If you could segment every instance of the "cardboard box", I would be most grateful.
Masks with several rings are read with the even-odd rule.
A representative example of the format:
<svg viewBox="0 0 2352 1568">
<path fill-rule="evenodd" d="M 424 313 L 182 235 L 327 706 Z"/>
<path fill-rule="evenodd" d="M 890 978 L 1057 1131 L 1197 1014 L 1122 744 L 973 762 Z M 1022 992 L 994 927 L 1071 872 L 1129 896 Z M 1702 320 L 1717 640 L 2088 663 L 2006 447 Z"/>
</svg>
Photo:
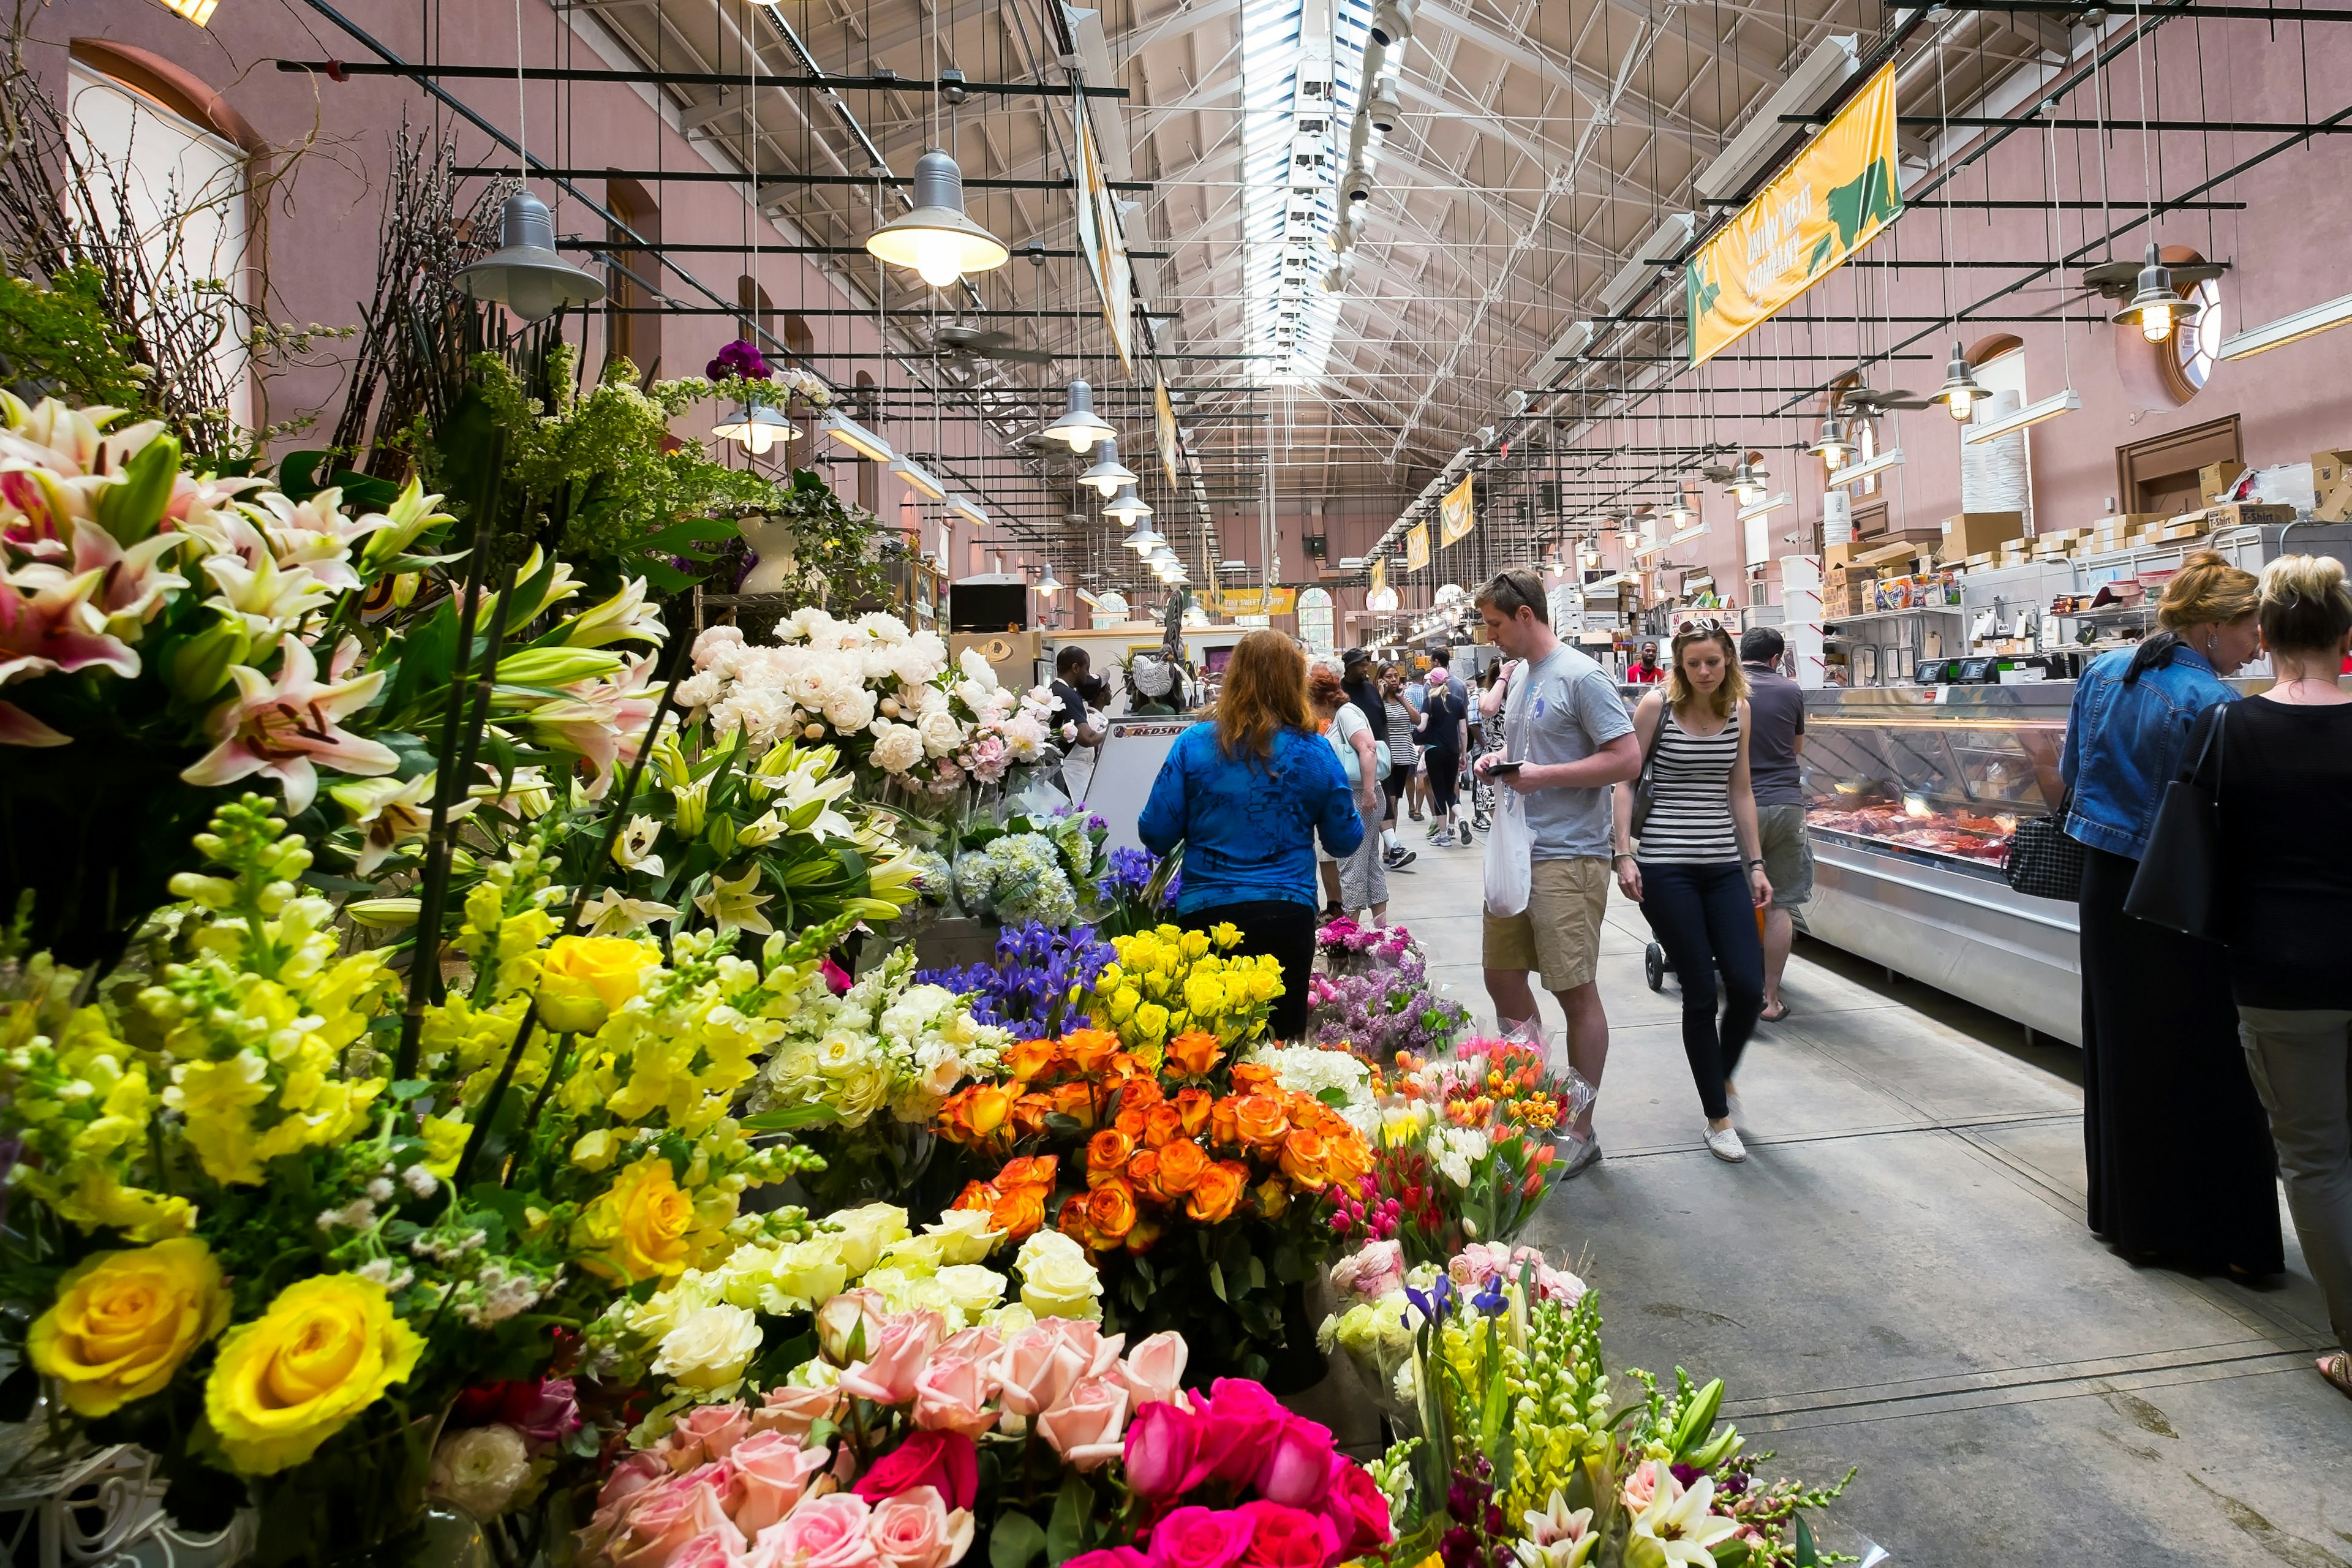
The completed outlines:
<svg viewBox="0 0 2352 1568">
<path fill-rule="evenodd" d="M 1943 552 L 1947 558 L 1959 558 L 1991 547 L 2002 542 L 2021 537 L 2024 529 L 2021 511 L 1960 513 L 1944 520 L 1941 528 Z"/>
<path fill-rule="evenodd" d="M 1850 563 L 1857 547 L 1850 542 L 1825 545 L 1822 552 L 1824 573 L 1842 568 Z"/>
<path fill-rule="evenodd" d="M 1872 547 L 1858 553 L 1853 559 L 1852 564 L 1856 567 L 1882 567 L 1896 563 L 1909 563 L 1920 552 L 1919 544 L 1910 541 L 1899 541 Z"/>
<path fill-rule="evenodd" d="M 2294 521 L 2297 510 L 2293 506 L 2276 503 L 2240 502 L 2207 508 L 2200 516 L 2204 527 L 2214 530 L 2245 526 L 2276 526 Z"/>
<path fill-rule="evenodd" d="M 2209 505 L 2216 503 L 2246 471 L 2246 465 L 2233 460 L 2227 460 L 2200 468 L 2199 474 L 2200 499 Z"/>
<path fill-rule="evenodd" d="M 2118 531 L 2126 532 L 2147 524 L 2164 521 L 2164 515 L 2152 513 L 2123 513 L 2098 519 L 2090 526 L 2095 531 Z"/>
<path fill-rule="evenodd" d="M 2313 515 L 2315 521 L 2352 521 L 2352 450 L 2327 450 L 2312 453 L 2312 460 L 2315 498 Z"/>
</svg>

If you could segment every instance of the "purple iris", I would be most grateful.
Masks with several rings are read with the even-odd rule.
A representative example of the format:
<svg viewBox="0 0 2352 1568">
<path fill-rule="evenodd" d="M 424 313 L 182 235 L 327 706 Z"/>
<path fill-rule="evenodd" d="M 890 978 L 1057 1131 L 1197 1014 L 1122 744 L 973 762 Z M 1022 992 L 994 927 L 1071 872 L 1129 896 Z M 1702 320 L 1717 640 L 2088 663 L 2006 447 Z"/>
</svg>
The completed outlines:
<svg viewBox="0 0 2352 1568">
<path fill-rule="evenodd" d="M 1470 1299 L 1470 1303 L 1484 1315 L 1491 1317 L 1497 1315 L 1507 1307 L 1507 1300 L 1502 1278 L 1499 1274 L 1489 1279 L 1483 1289 Z"/>
<path fill-rule="evenodd" d="M 706 377 L 715 382 L 736 377 L 755 382 L 772 379 L 773 372 L 755 344 L 748 341 L 739 340 L 724 345 L 706 368 Z"/>
<path fill-rule="evenodd" d="M 1099 897 L 1106 902 L 1141 899 L 1158 868 L 1159 859 L 1139 847 L 1119 847 L 1109 851 L 1108 873 L 1098 886 Z M 1181 873 L 1171 877 L 1160 907 L 1172 907 L 1181 889 Z"/>
<path fill-rule="evenodd" d="M 1065 931 L 1033 921 L 1007 927 L 999 934 L 992 963 L 918 973 L 918 982 L 940 984 L 969 997 L 976 1022 L 1014 1028 L 1057 1029 L 1075 992 L 1090 989 L 1104 970 L 1116 961 L 1115 950 L 1084 925 Z"/>
</svg>

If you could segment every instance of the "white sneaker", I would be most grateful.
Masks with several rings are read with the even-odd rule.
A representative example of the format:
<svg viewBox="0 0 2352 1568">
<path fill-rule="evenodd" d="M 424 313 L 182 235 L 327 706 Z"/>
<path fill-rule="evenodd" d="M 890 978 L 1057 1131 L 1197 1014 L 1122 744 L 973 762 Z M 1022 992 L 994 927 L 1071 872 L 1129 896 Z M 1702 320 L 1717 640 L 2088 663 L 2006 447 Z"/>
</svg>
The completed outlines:
<svg viewBox="0 0 2352 1568">
<path fill-rule="evenodd" d="M 1729 1126 L 1717 1130 L 1708 1130 L 1706 1138 L 1706 1144 L 1710 1152 L 1719 1159 L 1727 1163 L 1744 1163 L 1748 1156 L 1737 1131 Z"/>
</svg>

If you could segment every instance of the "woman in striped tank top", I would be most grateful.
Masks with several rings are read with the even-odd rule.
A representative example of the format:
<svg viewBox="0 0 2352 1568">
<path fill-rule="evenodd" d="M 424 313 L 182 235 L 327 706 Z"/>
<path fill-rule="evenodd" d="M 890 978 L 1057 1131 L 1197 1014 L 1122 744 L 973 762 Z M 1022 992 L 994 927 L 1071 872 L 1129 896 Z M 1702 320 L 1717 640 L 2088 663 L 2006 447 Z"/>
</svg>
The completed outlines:
<svg viewBox="0 0 2352 1568">
<path fill-rule="evenodd" d="M 1650 806 L 1637 839 L 1633 821 L 1635 786 L 1614 790 L 1615 868 L 1622 890 L 1639 904 L 1672 962 L 1683 993 L 1683 1042 L 1707 1121 L 1706 1145 L 1717 1158 L 1737 1163 L 1747 1155 L 1730 1118 L 1731 1077 L 1762 1009 L 1764 962 L 1755 910 L 1768 906 L 1773 894 L 1760 858 L 1757 814 L 1750 787 L 1745 682 L 1729 633 L 1709 621 L 1676 634 L 1664 687 L 1643 697 L 1633 718 L 1644 756 Z M 1715 979 L 1719 967 L 1727 1000 L 1718 1024 Z"/>
</svg>

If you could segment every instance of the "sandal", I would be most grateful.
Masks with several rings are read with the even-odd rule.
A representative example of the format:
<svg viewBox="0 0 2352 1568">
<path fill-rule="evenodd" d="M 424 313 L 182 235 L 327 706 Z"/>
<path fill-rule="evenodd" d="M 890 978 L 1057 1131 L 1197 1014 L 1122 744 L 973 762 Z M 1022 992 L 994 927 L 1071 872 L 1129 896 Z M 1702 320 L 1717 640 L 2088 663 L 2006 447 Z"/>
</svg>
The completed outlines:
<svg viewBox="0 0 2352 1568">
<path fill-rule="evenodd" d="M 2322 1376 L 2329 1384 L 2348 1397 L 2352 1397 L 2352 1354 L 2337 1352 L 2317 1359 L 2315 1364 Z"/>
<path fill-rule="evenodd" d="M 1784 1021 L 1790 1015 L 1790 1010 L 1784 1001 L 1779 1005 L 1778 1011 L 1765 1010 L 1759 1014 L 1759 1022 L 1775 1023 Z"/>
</svg>

